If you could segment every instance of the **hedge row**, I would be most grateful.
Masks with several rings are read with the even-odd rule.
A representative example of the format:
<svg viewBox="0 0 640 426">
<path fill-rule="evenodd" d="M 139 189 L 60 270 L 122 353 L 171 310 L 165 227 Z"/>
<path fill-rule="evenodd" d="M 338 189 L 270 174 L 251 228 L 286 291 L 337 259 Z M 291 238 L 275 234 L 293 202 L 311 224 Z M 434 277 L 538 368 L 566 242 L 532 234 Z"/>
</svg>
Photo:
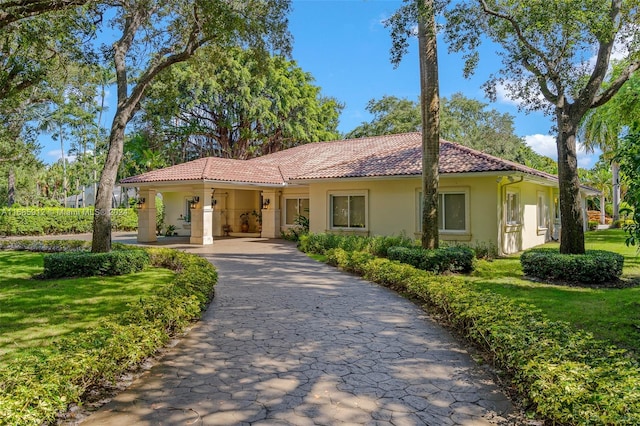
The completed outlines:
<svg viewBox="0 0 640 426">
<path fill-rule="evenodd" d="M 330 262 L 345 269 L 362 275 L 367 279 L 402 291 L 435 307 L 447 321 L 491 355 L 495 364 L 510 374 L 513 383 L 527 405 L 551 424 L 580 425 L 593 424 L 640 425 L 640 364 L 623 351 L 595 339 L 590 333 L 574 330 L 568 323 L 550 321 L 541 311 L 491 292 L 479 290 L 461 277 L 436 275 L 396 261 L 374 257 L 368 253 L 346 251 L 338 248 L 327 253 Z"/>
<path fill-rule="evenodd" d="M 125 313 L 106 317 L 99 326 L 89 331 L 61 338 L 51 347 L 33 350 L 27 355 L 16 360 L 0 371 L 0 423 L 16 425 L 39 425 L 54 422 L 57 414 L 67 408 L 68 404 L 79 402 L 86 390 L 112 380 L 155 352 L 190 323 L 200 317 L 202 310 L 213 296 L 214 287 L 217 281 L 217 272 L 209 262 L 197 256 L 168 249 L 147 249 L 152 266 L 171 268 L 176 272 L 175 279 L 155 295 L 131 304 Z M 60 247 L 68 242 L 57 242 Z"/>
<path fill-rule="evenodd" d="M 9 236 L 34 235 L 44 235 L 92 232 L 94 212 L 93 207 L 87 208 L 0 208 L 0 235 Z M 126 231 L 137 229 L 137 209 L 128 209 L 111 209 L 111 215 L 112 229 Z"/>
<path fill-rule="evenodd" d="M 576 283 L 593 284 L 612 282 L 618 281 L 623 271 L 624 257 L 616 253 L 600 250 L 587 250 L 585 254 L 580 255 L 560 254 L 557 249 L 545 248 L 536 248 L 525 251 L 520 258 L 524 274 L 544 280 L 558 280 Z"/>
<path fill-rule="evenodd" d="M 44 270 L 42 277 L 46 279 L 73 277 L 106 276 L 112 276 L 123 275 L 142 271 L 149 263 L 149 255 L 145 250 L 139 249 L 133 250 L 113 250 L 107 253 L 75 252 L 49 253 L 44 255 Z"/>
<path fill-rule="evenodd" d="M 397 260 L 415 267 L 419 269 L 436 273 L 451 272 L 459 272 L 466 273 L 474 271 L 475 261 L 475 256 L 474 252 L 471 248 L 460 246 L 454 246 L 432 250 L 429 250 L 418 247 L 413 248 L 401 247 L 392 247 L 387 250 L 389 260 Z"/>
<path fill-rule="evenodd" d="M 411 247 L 415 247 L 414 241 L 405 236 L 377 236 L 373 237 L 336 234 L 305 234 L 300 236 L 298 243 L 300 250 L 307 253 L 323 254 L 330 249 L 339 248 L 349 251 L 365 251 L 376 256 L 386 257 L 388 249 L 396 246 Z"/>
</svg>

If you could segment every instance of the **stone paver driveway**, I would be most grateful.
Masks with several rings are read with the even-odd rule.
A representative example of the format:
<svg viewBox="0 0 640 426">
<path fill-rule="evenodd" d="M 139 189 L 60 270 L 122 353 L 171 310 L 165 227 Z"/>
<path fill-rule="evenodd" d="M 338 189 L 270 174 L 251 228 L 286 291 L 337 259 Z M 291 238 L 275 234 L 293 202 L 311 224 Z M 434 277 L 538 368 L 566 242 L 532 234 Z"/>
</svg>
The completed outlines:
<svg viewBox="0 0 640 426">
<path fill-rule="evenodd" d="M 276 240 L 217 240 L 212 247 L 193 249 L 209 259 L 219 268 L 220 277 L 215 299 L 199 324 L 154 367 L 114 400 L 86 419 L 83 425 L 332 425 L 336 424 L 457 425 L 511 424 L 515 409 L 488 375 L 474 363 L 463 347 L 419 308 L 391 291 L 311 260 L 297 251 L 294 245 Z"/>
</svg>

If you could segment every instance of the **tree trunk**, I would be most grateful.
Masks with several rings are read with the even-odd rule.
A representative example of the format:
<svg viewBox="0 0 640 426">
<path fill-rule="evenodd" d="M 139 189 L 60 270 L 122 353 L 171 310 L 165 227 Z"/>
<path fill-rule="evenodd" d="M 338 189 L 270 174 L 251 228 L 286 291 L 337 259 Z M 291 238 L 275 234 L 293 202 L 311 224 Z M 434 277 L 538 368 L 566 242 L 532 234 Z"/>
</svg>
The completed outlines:
<svg viewBox="0 0 640 426">
<path fill-rule="evenodd" d="M 558 127 L 557 149 L 558 153 L 558 169 L 561 225 L 560 252 L 564 254 L 585 254 L 584 230 L 580 191 L 580 184 L 577 169 L 576 133 L 579 121 L 574 118 L 568 111 L 558 108 L 556 112 Z"/>
<path fill-rule="evenodd" d="M 606 198 L 605 200 L 605 198 L 605 191 L 601 192 L 600 201 L 600 222 L 603 226 L 606 222 L 605 205 Z"/>
<path fill-rule="evenodd" d="M 424 9 L 419 13 L 418 26 L 421 97 L 422 123 L 422 191 L 423 195 L 422 212 L 422 248 L 435 249 L 439 247 L 438 200 L 439 168 L 439 93 L 437 47 L 435 16 L 433 0 L 424 0 Z"/>
<path fill-rule="evenodd" d="M 96 253 L 101 252 L 109 252 L 111 249 L 111 206 L 114 186 L 116 181 L 118 169 L 123 155 L 124 137 L 125 127 L 131 113 L 118 108 L 113 123 L 109 139 L 109 148 L 103 169 L 100 178 L 96 195 L 93 227 L 92 252 Z"/>
<path fill-rule="evenodd" d="M 612 169 L 612 203 L 613 205 L 612 218 L 614 222 L 620 219 L 619 208 L 620 210 L 620 165 L 614 160 L 611 165 Z"/>
<path fill-rule="evenodd" d="M 15 202 L 15 173 L 14 169 L 11 165 L 9 168 L 8 177 L 8 207 L 11 207 Z"/>
</svg>

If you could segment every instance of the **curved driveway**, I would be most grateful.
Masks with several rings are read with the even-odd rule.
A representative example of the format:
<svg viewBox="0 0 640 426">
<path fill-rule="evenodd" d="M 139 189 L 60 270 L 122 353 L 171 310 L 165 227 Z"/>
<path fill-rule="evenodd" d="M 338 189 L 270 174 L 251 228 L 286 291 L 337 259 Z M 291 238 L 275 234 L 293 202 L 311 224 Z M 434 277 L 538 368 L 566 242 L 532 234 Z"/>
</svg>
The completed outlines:
<svg viewBox="0 0 640 426">
<path fill-rule="evenodd" d="M 463 425 L 511 424 L 515 409 L 488 375 L 474 363 L 462 346 L 417 306 L 389 290 L 309 259 L 289 243 L 277 240 L 226 239 L 217 241 L 208 248 L 181 247 L 205 256 L 218 267 L 220 276 L 215 298 L 202 320 L 158 364 L 112 401 L 86 419 L 83 425 L 331 425 L 337 424 L 400 425 Z"/>
</svg>

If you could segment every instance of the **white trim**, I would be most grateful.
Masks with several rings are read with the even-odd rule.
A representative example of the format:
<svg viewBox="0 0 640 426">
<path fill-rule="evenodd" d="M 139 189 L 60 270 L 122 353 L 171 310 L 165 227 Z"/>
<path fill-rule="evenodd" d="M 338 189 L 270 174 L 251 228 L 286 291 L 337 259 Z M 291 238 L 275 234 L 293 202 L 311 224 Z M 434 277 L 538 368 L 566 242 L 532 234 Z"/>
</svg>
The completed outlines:
<svg viewBox="0 0 640 426">
<path fill-rule="evenodd" d="M 520 189 L 514 188 L 510 188 L 506 190 L 504 204 L 505 202 L 504 217 L 504 222 L 508 230 L 518 227 L 522 225 L 522 213 L 521 198 Z M 514 216 L 510 209 L 510 196 L 514 197 L 517 203 L 516 205 L 517 209 L 515 213 L 516 219 L 515 221 L 509 221 L 510 216 Z"/>
</svg>

